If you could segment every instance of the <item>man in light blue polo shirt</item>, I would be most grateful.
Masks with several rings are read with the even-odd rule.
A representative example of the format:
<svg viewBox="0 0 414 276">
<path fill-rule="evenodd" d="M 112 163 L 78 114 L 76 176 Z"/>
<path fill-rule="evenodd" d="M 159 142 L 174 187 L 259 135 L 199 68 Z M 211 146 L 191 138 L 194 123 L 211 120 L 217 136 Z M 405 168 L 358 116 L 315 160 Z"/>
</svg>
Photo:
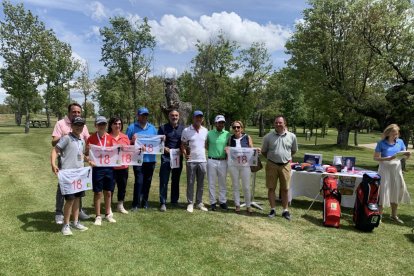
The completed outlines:
<svg viewBox="0 0 414 276">
<path fill-rule="evenodd" d="M 132 207 L 132 211 L 137 211 L 139 207 L 144 208 L 144 209 L 148 208 L 148 200 L 151 183 L 156 161 L 156 156 L 154 155 L 144 154 L 142 166 L 133 166 L 134 174 L 135 177 Z M 149 110 L 145 107 L 140 107 L 137 112 L 137 122 L 134 123 L 128 126 L 126 133 L 132 144 L 134 144 L 137 137 L 137 134 L 142 135 L 157 135 L 157 131 L 155 127 L 150 123 L 148 121 Z"/>
</svg>

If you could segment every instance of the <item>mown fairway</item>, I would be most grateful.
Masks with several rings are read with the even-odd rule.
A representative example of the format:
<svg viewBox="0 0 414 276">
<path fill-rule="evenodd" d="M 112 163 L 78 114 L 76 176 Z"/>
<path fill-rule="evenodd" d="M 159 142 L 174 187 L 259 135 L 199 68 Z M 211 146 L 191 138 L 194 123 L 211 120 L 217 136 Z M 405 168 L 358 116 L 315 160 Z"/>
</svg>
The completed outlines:
<svg viewBox="0 0 414 276">
<path fill-rule="evenodd" d="M 0 214 L 0 274 L 6 275 L 37 274 L 89 275 L 93 274 L 178 275 L 276 275 L 284 274 L 319 275 L 333 274 L 374 275 L 414 275 L 414 234 L 410 231 L 414 224 L 414 207 L 405 205 L 400 207 L 400 218 L 405 221 L 405 225 L 396 225 L 388 219 L 391 210 L 387 209 L 383 223 L 372 233 L 362 233 L 355 230 L 352 223 L 351 209 L 344 209 L 340 229 L 322 228 L 322 203 L 316 203 L 308 214 L 303 216 L 311 201 L 305 198 L 293 201 L 291 208 L 293 219 L 290 223 L 281 218 L 279 202 L 276 219 L 267 219 L 269 209 L 264 181 L 264 170 L 257 173 L 256 200 L 264 203 L 265 210 L 251 217 L 242 212 L 240 216 L 234 213 L 230 182 L 228 177 L 228 197 L 231 208 L 229 212 L 203 212 L 196 210 L 191 215 L 185 211 L 185 172 L 182 178 L 181 187 L 180 208 L 172 209 L 169 205 L 166 213 L 158 212 L 158 167 L 155 173 L 151 190 L 151 208 L 145 211 L 124 215 L 115 212 L 116 224 L 103 223 L 102 227 L 93 226 L 91 220 L 84 223 L 91 229 L 85 232 L 76 232 L 70 237 L 62 236 L 59 226 L 54 223 L 54 204 L 57 179 L 51 172 L 49 161 L 52 128 L 31 129 L 28 135 L 23 134 L 23 128 L 16 127 L 2 119 L 0 123 Z M 361 148 L 338 149 L 331 145 L 337 136 L 332 129 L 325 139 L 318 138 L 318 147 L 300 137 L 300 152 L 296 155 L 299 161 L 305 152 L 323 153 L 324 160 L 329 163 L 334 155 L 356 156 L 358 166 L 375 169 L 376 163 L 372 160 L 373 150 Z M 404 174 L 411 194 L 414 198 L 414 172 L 413 159 L 408 162 L 409 172 Z M 361 134 L 359 139 L 365 143 L 375 142 L 379 138 L 378 134 Z M 93 215 L 92 192 L 87 192 L 84 202 L 87 211 Z M 131 169 L 126 204 L 129 209 L 131 203 L 133 174 Z M 258 146 L 260 142 L 255 131 L 249 130 Z M 205 183 L 204 202 L 208 204 L 208 191 Z"/>
</svg>

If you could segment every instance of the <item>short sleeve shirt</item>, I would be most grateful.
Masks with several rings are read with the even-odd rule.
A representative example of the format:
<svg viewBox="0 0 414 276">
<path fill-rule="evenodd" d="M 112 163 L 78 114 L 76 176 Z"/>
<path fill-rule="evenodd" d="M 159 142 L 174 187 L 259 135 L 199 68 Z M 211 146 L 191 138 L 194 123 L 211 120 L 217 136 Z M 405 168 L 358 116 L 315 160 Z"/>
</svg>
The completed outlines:
<svg viewBox="0 0 414 276">
<path fill-rule="evenodd" d="M 190 150 L 190 159 L 186 161 L 189 162 L 206 162 L 205 149 L 205 144 L 207 137 L 208 131 L 205 127 L 201 126 L 200 129 L 196 130 L 193 126 L 194 125 L 190 125 L 190 126 L 184 129 L 182 135 L 181 141 L 186 144 L 187 143 L 188 143 Z"/>
<path fill-rule="evenodd" d="M 230 138 L 230 134 L 227 130 L 223 130 L 220 132 L 216 129 L 212 130 L 210 130 L 207 137 L 208 145 L 208 157 L 217 158 L 224 158 L 226 157 L 225 148 L 228 142 L 229 136 Z"/>
<path fill-rule="evenodd" d="M 292 158 L 292 152 L 296 152 L 298 149 L 297 140 L 295 134 L 291 133 L 292 132 L 286 131 L 280 135 L 274 130 L 269 133 L 263 138 L 262 148 L 262 152 L 267 152 L 267 159 L 275 163 L 285 163 L 289 162 Z"/>
<path fill-rule="evenodd" d="M 85 141 L 81 138 L 77 137 L 71 133 L 67 135 L 62 136 L 56 146 L 60 151 L 60 164 L 59 162 L 60 169 L 74 169 L 84 167 L 84 161 Z"/>
<path fill-rule="evenodd" d="M 389 144 L 387 140 L 383 139 L 377 143 L 377 145 L 375 149 L 375 152 L 377 152 L 381 153 L 381 157 L 388 157 L 392 156 L 401 151 L 405 151 L 406 149 L 405 145 L 402 139 L 397 139 L 395 143 L 396 144 Z"/>
<path fill-rule="evenodd" d="M 57 137 L 59 138 L 70 133 L 72 131 L 71 127 L 71 123 L 70 119 L 66 116 L 64 118 L 56 122 L 52 135 L 52 137 Z M 84 127 L 80 136 L 85 140 L 83 141 L 87 141 L 89 134 L 88 129 L 86 125 L 84 125 Z"/>
<path fill-rule="evenodd" d="M 99 146 L 110 147 L 114 145 L 113 141 L 113 137 L 107 133 L 105 133 L 103 137 L 99 137 L 97 132 L 93 134 L 88 138 L 87 142 L 88 146 L 90 144 Z"/>
<path fill-rule="evenodd" d="M 113 145 L 130 145 L 130 141 L 128 137 L 128 136 L 123 133 L 120 132 L 118 138 L 112 137 Z M 114 169 L 124 169 L 128 168 L 128 165 L 123 165 L 125 166 L 114 167 Z"/>
<path fill-rule="evenodd" d="M 175 128 L 169 123 L 168 123 L 159 127 L 158 131 L 158 135 L 165 135 L 166 139 L 165 140 L 165 146 L 171 149 L 179 149 L 181 145 L 181 141 L 182 133 L 184 129 L 184 125 L 178 124 Z M 169 162 L 170 158 L 169 154 L 164 153 L 161 157 L 162 160 L 166 162 L 167 161 Z"/>
<path fill-rule="evenodd" d="M 148 123 L 147 124 L 143 129 L 137 121 L 136 123 L 130 124 L 127 129 L 126 134 L 130 140 L 132 138 L 134 134 L 147 135 L 157 135 L 157 131 L 155 127 L 152 124 Z M 144 164 L 146 162 L 156 162 L 156 155 L 150 154 L 144 154 L 143 160 Z"/>
</svg>

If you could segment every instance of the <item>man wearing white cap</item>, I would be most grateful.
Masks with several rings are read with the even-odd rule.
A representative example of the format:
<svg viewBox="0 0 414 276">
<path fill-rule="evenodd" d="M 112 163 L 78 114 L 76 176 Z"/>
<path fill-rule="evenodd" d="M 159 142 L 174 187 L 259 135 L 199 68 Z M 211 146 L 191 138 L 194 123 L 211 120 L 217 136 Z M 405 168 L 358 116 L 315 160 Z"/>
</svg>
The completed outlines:
<svg viewBox="0 0 414 276">
<path fill-rule="evenodd" d="M 226 190 L 227 165 L 225 148 L 228 142 L 230 135 L 228 131 L 224 129 L 225 123 L 225 117 L 222 115 L 217 115 L 215 118 L 215 123 L 216 129 L 210 130 L 208 133 L 206 144 L 206 149 L 208 150 L 207 171 L 209 190 L 210 202 L 211 210 L 215 212 L 217 203 L 216 196 L 216 181 L 218 182 L 219 194 L 219 198 L 218 198 L 221 209 L 226 210 L 228 209 L 227 205 Z"/>
</svg>

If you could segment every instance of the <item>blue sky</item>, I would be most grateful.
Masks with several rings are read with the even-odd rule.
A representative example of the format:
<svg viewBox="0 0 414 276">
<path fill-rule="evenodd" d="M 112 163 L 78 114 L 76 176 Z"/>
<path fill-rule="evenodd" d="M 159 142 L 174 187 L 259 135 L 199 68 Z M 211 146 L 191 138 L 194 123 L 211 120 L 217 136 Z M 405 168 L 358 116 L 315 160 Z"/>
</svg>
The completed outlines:
<svg viewBox="0 0 414 276">
<path fill-rule="evenodd" d="M 152 28 L 152 34 L 156 37 L 157 45 L 154 55 L 153 73 L 157 75 L 178 75 L 191 67 L 191 60 L 195 55 L 194 45 L 197 40 L 207 42 L 221 30 L 232 40 L 237 41 L 243 49 L 255 41 L 264 42 L 271 54 L 275 69 L 283 67 L 287 57 L 284 53 L 284 44 L 293 32 L 295 23 L 302 18 L 302 10 L 307 7 L 307 0 L 203 0 L 188 1 L 180 0 L 111 0 L 97 1 L 75 0 L 28 0 L 24 1 L 10 1 L 14 4 L 21 2 L 44 22 L 48 29 L 53 29 L 59 39 L 68 43 L 72 46 L 73 56 L 88 63 L 92 77 L 105 72 L 105 68 L 100 61 L 102 39 L 99 35 L 99 28 L 109 25 L 109 17 L 123 16 L 131 20 L 140 20 L 146 16 Z M 0 88 L 0 104 L 5 99 L 5 91 Z M 0 17 L 3 21 L 3 12 Z"/>
</svg>

